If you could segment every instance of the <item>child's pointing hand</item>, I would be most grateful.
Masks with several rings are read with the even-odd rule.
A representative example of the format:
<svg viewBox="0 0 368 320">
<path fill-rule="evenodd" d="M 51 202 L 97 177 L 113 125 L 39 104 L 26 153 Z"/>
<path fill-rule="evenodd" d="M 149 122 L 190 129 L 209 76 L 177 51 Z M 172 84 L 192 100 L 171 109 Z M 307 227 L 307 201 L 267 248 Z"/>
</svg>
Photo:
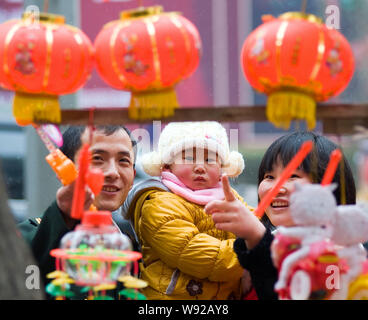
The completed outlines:
<svg viewBox="0 0 368 320">
<path fill-rule="evenodd" d="M 222 175 L 222 183 L 225 199 L 223 200 L 213 200 L 206 205 L 204 209 L 207 214 L 211 214 L 216 227 L 216 228 L 234 233 L 238 237 L 245 239 L 247 243 L 248 248 L 254 247 L 264 235 L 265 228 L 255 215 L 249 210 L 246 207 L 239 199 L 237 199 L 231 189 L 227 175 Z"/>
</svg>

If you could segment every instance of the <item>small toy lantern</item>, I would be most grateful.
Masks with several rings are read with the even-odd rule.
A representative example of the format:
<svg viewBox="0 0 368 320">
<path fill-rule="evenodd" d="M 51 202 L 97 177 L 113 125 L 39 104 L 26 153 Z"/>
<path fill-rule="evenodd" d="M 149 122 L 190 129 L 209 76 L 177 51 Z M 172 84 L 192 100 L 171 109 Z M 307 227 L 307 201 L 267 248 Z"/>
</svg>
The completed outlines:
<svg viewBox="0 0 368 320">
<path fill-rule="evenodd" d="M 276 18 L 268 15 L 263 17 L 263 24 L 253 31 L 245 41 L 242 48 L 241 59 L 244 74 L 254 89 L 268 96 L 266 113 L 269 120 L 277 127 L 288 129 L 292 119 L 300 119 L 305 120 L 309 129 L 314 129 L 316 121 L 315 116 L 316 102 L 324 101 L 342 92 L 348 84 L 354 72 L 354 58 L 349 44 L 342 34 L 333 29 L 328 29 L 319 18 L 313 15 L 299 12 L 287 12 Z"/>
<path fill-rule="evenodd" d="M 201 53 L 201 41 L 198 31 L 190 21 L 175 12 L 164 12 L 160 6 L 143 7 L 133 10 L 121 12 L 120 19 L 106 24 L 97 36 L 94 43 L 96 54 L 96 66 L 99 74 L 105 82 L 116 89 L 127 90 L 132 92 L 131 102 L 129 108 L 129 117 L 135 119 L 151 119 L 172 116 L 178 104 L 174 87 L 179 81 L 190 76 L 198 66 Z"/>
<path fill-rule="evenodd" d="M 0 25 L 0 80 L 0 84 L 3 88 L 15 91 L 13 107 L 13 112 L 18 125 L 27 125 L 35 121 L 60 122 L 61 114 L 57 95 L 72 93 L 81 87 L 89 76 L 93 66 L 93 47 L 88 37 L 80 30 L 64 23 L 64 16 L 45 13 L 39 13 L 39 17 L 32 12 L 24 12 L 22 19 L 10 20 Z"/>
<path fill-rule="evenodd" d="M 62 260 L 62 269 L 67 272 L 72 279 L 74 279 L 77 285 L 88 286 L 93 286 L 110 283 L 115 283 L 120 275 L 129 273 L 131 261 L 131 256 L 138 254 L 140 259 L 139 253 L 132 252 L 132 245 L 130 239 L 121 233 L 113 224 L 110 211 L 86 211 L 83 216 L 82 223 L 77 226 L 74 231 L 67 233 L 61 240 L 60 249 L 53 250 L 50 254 Z"/>
</svg>

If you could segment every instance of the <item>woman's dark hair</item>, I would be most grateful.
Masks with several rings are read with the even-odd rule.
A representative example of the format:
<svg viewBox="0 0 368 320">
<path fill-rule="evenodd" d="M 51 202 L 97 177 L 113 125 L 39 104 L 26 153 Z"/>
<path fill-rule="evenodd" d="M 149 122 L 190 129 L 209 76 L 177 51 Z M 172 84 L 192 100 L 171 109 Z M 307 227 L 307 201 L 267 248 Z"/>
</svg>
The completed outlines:
<svg viewBox="0 0 368 320">
<path fill-rule="evenodd" d="M 280 137 L 271 144 L 265 153 L 261 162 L 258 173 L 258 186 L 262 181 L 266 173 L 272 171 L 274 165 L 279 161 L 285 167 L 297 152 L 301 146 L 303 142 L 310 140 L 314 142 L 314 147 L 310 154 L 303 161 L 299 168 L 309 174 L 313 183 L 320 183 L 323 177 L 329 161 L 331 152 L 339 147 L 334 143 L 325 137 L 312 132 L 294 132 Z M 337 187 L 334 192 L 337 204 L 356 204 L 356 188 L 352 172 L 349 164 L 343 155 L 343 163 L 338 168 L 332 181 L 336 183 Z M 267 224 L 271 223 L 268 218 L 264 213 L 262 221 Z M 341 178 L 341 172 L 345 175 Z M 343 170 L 339 170 L 342 166 Z"/>
<path fill-rule="evenodd" d="M 76 153 L 81 147 L 82 143 L 81 141 L 81 137 L 85 130 L 86 130 L 86 126 L 69 126 L 63 134 L 63 144 L 60 149 L 67 157 L 73 161 Z M 114 133 L 119 130 L 124 130 L 128 135 L 131 141 L 134 153 L 134 164 L 136 160 L 137 147 L 136 149 L 137 143 L 132 136 L 130 131 L 126 127 L 122 125 L 102 125 L 94 127 L 96 130 L 101 131 L 108 136 Z"/>
</svg>

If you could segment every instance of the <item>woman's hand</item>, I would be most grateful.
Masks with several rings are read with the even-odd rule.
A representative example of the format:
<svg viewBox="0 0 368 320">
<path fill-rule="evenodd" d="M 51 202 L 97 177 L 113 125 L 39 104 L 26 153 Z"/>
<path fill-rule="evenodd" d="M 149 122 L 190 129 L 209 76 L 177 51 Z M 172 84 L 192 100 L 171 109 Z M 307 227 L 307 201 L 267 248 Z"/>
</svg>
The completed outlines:
<svg viewBox="0 0 368 320">
<path fill-rule="evenodd" d="M 222 182 L 225 199 L 223 200 L 213 200 L 206 205 L 204 209 L 206 213 L 212 215 L 212 218 L 215 223 L 216 228 L 234 233 L 238 237 L 243 238 L 246 242 L 248 248 L 250 249 L 257 245 L 262 238 L 266 230 L 263 224 L 259 220 L 240 200 L 236 198 L 231 189 L 227 175 L 222 175 Z"/>
</svg>

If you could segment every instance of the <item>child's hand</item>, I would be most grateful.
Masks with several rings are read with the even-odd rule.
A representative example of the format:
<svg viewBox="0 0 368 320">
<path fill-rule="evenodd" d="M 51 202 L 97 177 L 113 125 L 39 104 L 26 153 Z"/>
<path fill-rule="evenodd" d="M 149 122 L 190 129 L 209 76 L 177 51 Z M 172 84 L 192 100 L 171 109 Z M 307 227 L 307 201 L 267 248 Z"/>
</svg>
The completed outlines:
<svg viewBox="0 0 368 320">
<path fill-rule="evenodd" d="M 225 199 L 223 200 L 213 200 L 206 205 L 204 209 L 207 214 L 211 214 L 212 218 L 215 223 L 216 228 L 234 233 L 238 237 L 245 239 L 247 243 L 248 248 L 254 247 L 262 238 L 265 232 L 265 228 L 255 215 L 238 199 L 236 198 L 231 189 L 227 175 L 222 175 L 222 182 Z"/>
</svg>

